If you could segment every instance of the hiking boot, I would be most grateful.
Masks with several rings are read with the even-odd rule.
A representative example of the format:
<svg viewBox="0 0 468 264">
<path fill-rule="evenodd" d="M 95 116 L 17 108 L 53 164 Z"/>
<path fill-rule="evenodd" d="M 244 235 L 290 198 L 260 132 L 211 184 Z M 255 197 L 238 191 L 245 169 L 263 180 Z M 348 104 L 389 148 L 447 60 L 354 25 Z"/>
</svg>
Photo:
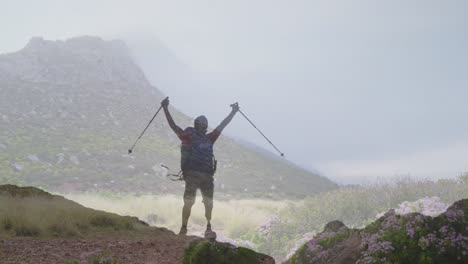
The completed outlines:
<svg viewBox="0 0 468 264">
<path fill-rule="evenodd" d="M 185 226 L 183 226 L 180 228 L 179 235 L 184 235 L 184 237 L 187 233 L 187 227 Z"/>
<path fill-rule="evenodd" d="M 211 229 L 211 225 L 207 225 L 207 227 L 204 235 L 205 239 L 211 240 L 215 240 L 216 238 L 216 233 Z"/>
</svg>

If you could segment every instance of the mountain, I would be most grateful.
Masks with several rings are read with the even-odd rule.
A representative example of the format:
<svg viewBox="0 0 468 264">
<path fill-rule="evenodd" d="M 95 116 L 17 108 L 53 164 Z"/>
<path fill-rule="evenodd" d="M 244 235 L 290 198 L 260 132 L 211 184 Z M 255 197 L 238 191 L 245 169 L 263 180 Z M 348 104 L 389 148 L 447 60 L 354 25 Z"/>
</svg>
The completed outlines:
<svg viewBox="0 0 468 264">
<path fill-rule="evenodd" d="M 180 156 L 178 139 L 170 129 L 162 113 L 158 116 L 135 148 L 132 156 L 126 153 L 156 111 L 165 95 L 147 81 L 144 74 L 132 58 L 131 52 L 123 42 L 118 40 L 106 41 L 96 37 L 85 36 L 62 41 L 48 41 L 41 38 L 33 38 L 21 51 L 0 55 L 0 183 L 28 184 L 62 192 L 87 191 L 173 193 L 183 190 L 183 184 L 168 180 L 166 170 L 159 165 L 164 164 L 171 168 L 172 173 L 178 173 Z M 226 136 L 222 136 L 215 146 L 215 153 L 218 160 L 218 170 L 215 176 L 218 193 L 278 197 L 282 195 L 304 196 L 337 188 L 336 184 L 325 178 L 300 168 L 289 162 L 276 159 L 238 143 Z M 192 118 L 171 107 L 175 122 L 182 127 L 192 125 Z"/>
<path fill-rule="evenodd" d="M 467 217 L 468 213 L 468 199 L 464 199 L 454 203 L 443 213 L 435 217 L 427 216 L 417 213 L 410 213 L 402 215 L 396 214 L 394 209 L 390 210 L 374 222 L 362 229 L 349 229 L 339 221 L 332 221 L 325 226 L 324 231 L 318 234 L 299 249 L 286 263 L 381 263 L 468 263 L 467 245 L 468 241 Z"/>
<path fill-rule="evenodd" d="M 0 185 L 0 253 L 3 263 L 169 263 L 274 263 L 274 259 L 249 249 L 215 241 L 210 241 L 193 236 L 179 236 L 164 228 L 151 227 L 135 217 L 123 216 L 87 208 L 60 196 L 54 195 L 33 187 L 18 187 L 14 185 Z"/>
</svg>

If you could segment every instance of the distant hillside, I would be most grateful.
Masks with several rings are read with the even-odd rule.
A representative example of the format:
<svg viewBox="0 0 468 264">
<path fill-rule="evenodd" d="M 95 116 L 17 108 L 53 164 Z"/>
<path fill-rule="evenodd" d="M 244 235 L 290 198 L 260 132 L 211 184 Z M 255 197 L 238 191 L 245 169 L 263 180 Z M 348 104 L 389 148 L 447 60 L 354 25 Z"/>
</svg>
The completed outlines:
<svg viewBox="0 0 468 264">
<path fill-rule="evenodd" d="M 87 236 L 96 232 L 113 231 L 145 230 L 150 231 L 148 225 L 137 218 L 128 216 L 123 217 L 112 213 L 85 208 L 79 204 L 59 196 L 54 195 L 33 187 L 20 187 L 13 185 L 0 185 L 0 237 L 78 237 Z M 160 229 L 161 231 L 170 232 L 166 229 Z"/>
<path fill-rule="evenodd" d="M 401 215 L 396 214 L 394 209 L 389 211 L 383 216 L 363 229 L 349 229 L 342 223 L 338 221 L 331 222 L 326 225 L 324 231 L 318 234 L 299 249 L 287 262 L 288 264 L 304 263 L 386 263 L 468 263 L 468 199 L 463 199 L 450 206 L 445 212 L 434 218 L 417 213 L 412 213 Z"/>
<path fill-rule="evenodd" d="M 230 244 L 207 240 L 192 236 L 179 236 L 164 228 L 151 227 L 134 217 L 118 215 L 86 208 L 76 203 L 59 196 L 53 195 L 33 187 L 19 187 L 12 185 L 0 185 L 0 254 L 2 263 L 102 263 L 165 263 L 169 264 L 178 263 L 247 263 L 252 264 L 261 263 L 266 264 L 275 262 L 272 258 L 246 248 L 236 247 Z"/>
<path fill-rule="evenodd" d="M 169 128 L 162 114 L 157 117 L 131 155 L 127 155 L 127 151 L 154 113 L 165 96 L 148 82 L 140 69 L 134 62 L 126 45 L 120 41 L 105 41 L 96 37 L 80 37 L 64 41 L 47 41 L 40 38 L 33 38 L 24 49 L 14 53 L 0 55 L 0 183 L 27 184 L 60 191 L 105 191 L 166 193 L 180 191 L 183 185 L 169 180 L 160 164 L 169 166 L 173 173 L 178 172 L 180 156 L 178 139 Z M 325 178 L 302 169 L 289 162 L 283 161 L 237 143 L 223 135 L 215 147 L 215 153 L 218 160 L 218 171 L 216 175 L 216 187 L 219 193 L 276 196 L 280 194 L 302 196 L 337 188 L 336 184 Z M 192 125 L 192 119 L 172 108 L 175 121 L 182 127 Z M 226 115 L 230 109 L 226 106 Z"/>
</svg>

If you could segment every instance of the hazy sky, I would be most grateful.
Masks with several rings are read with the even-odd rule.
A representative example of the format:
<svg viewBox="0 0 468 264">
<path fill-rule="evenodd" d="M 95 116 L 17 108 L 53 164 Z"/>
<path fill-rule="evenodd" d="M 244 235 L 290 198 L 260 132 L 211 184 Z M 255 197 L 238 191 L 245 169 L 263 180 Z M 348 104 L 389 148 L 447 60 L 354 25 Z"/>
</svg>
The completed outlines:
<svg viewBox="0 0 468 264">
<path fill-rule="evenodd" d="M 80 35 L 98 35 L 107 39 L 120 38 L 126 41 L 151 82 L 171 97 L 172 104 L 189 115 L 206 114 L 214 127 L 229 111 L 228 104 L 239 100 L 242 109 L 291 160 L 305 167 L 314 169 L 339 182 L 367 181 L 400 175 L 435 178 L 452 177 L 468 170 L 468 49 L 468 1 L 399 1 L 329 1 L 264 1 L 257 0 L 217 1 L 213 0 L 181 1 L 8 1 L 0 0 L 0 53 L 15 51 L 23 47 L 32 36 L 42 36 L 47 39 L 63 39 Z M 240 115 L 225 132 L 271 149 Z"/>
</svg>

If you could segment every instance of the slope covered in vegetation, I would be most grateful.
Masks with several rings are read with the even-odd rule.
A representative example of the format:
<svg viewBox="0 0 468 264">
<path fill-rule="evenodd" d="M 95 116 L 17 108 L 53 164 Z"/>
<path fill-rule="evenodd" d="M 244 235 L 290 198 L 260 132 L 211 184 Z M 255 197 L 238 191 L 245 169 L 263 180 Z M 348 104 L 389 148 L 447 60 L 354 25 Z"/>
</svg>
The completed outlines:
<svg viewBox="0 0 468 264">
<path fill-rule="evenodd" d="M 144 230 L 149 228 L 147 224 L 139 220 L 135 217 L 124 217 L 114 214 L 86 208 L 74 202 L 59 196 L 52 195 L 39 189 L 31 187 L 19 187 L 12 185 L 0 185 L 0 234 L 3 237 L 79 237 L 104 231 L 135 230 Z"/>
<path fill-rule="evenodd" d="M 424 180 L 416 180 L 407 178 L 392 182 L 382 183 L 365 186 L 351 186 L 309 197 L 301 201 L 291 202 L 268 220 L 257 227 L 255 231 L 245 232 L 239 237 L 254 244 L 254 249 L 263 253 L 273 256 L 278 260 L 284 260 L 287 256 L 291 256 L 297 249 L 321 231 L 328 222 L 338 220 L 351 228 L 362 228 L 374 221 L 389 209 L 393 208 L 399 213 L 417 212 L 430 216 L 443 212 L 449 205 L 457 201 L 468 197 L 468 173 L 453 179 L 445 179 L 436 181 Z"/>
<path fill-rule="evenodd" d="M 300 263 L 390 263 L 468 263 L 468 199 L 464 199 L 453 204 L 443 213 L 436 217 L 427 216 L 417 213 L 411 213 L 400 215 L 395 213 L 395 210 L 390 210 L 377 220 L 363 229 L 349 229 L 340 221 L 331 222 L 326 226 L 325 230 L 306 243 L 286 262 L 291 264 Z"/>
</svg>

